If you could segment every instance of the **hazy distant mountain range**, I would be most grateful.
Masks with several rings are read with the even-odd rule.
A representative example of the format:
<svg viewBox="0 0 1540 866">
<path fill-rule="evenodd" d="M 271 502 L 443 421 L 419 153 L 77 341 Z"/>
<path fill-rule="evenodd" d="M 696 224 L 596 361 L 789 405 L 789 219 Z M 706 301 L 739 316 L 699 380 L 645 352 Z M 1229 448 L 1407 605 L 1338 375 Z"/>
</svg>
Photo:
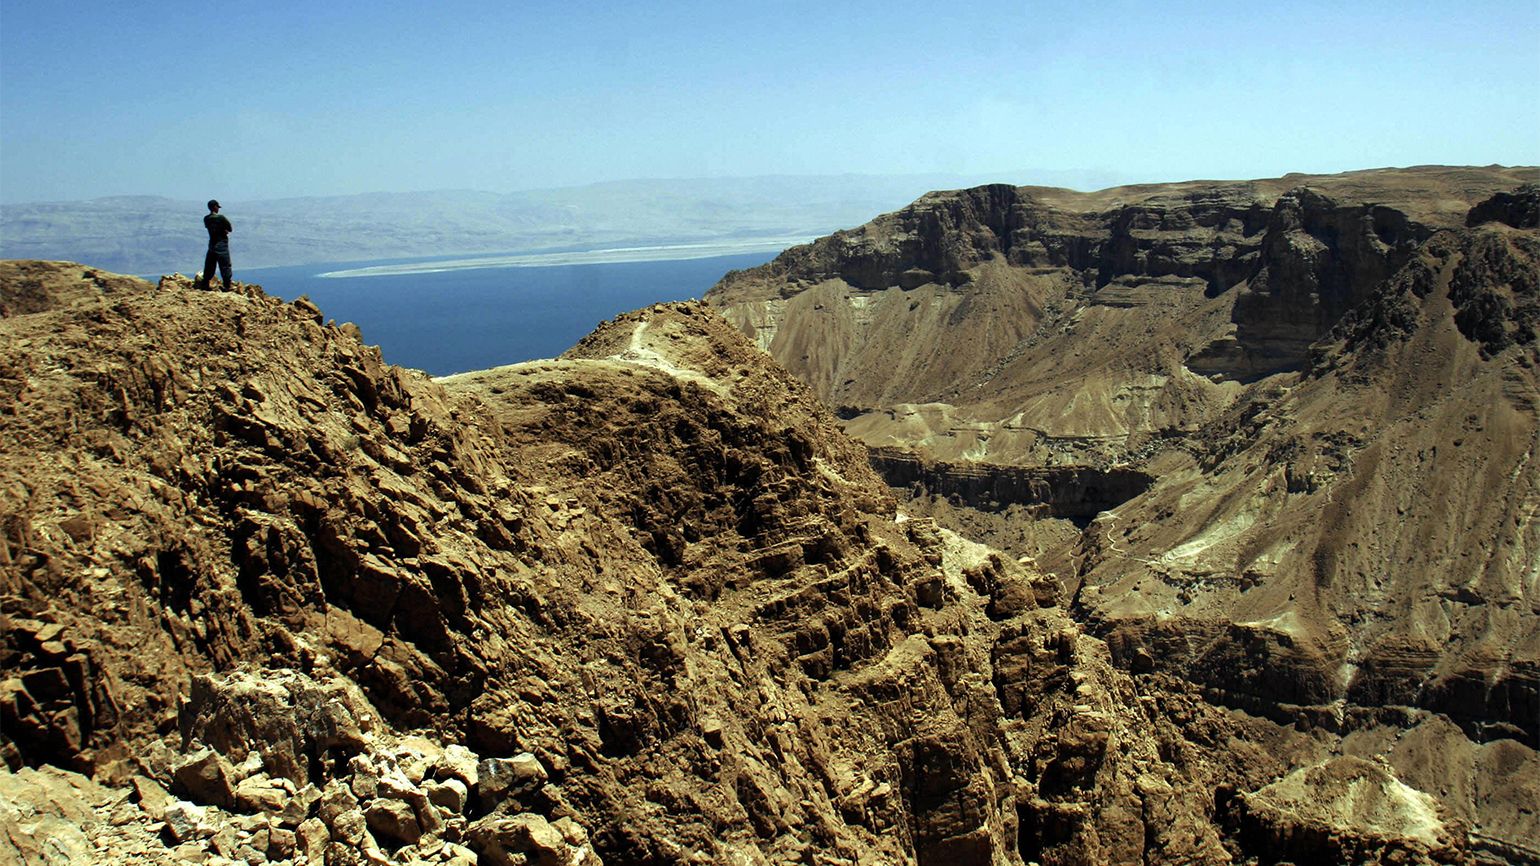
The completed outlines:
<svg viewBox="0 0 1540 866">
<path fill-rule="evenodd" d="M 232 246 L 237 268 L 555 249 L 624 243 L 657 243 L 823 234 L 865 222 L 878 214 L 900 208 L 929 190 L 960 188 L 993 182 L 1032 183 L 1093 190 L 1128 180 L 1108 172 L 1024 171 L 985 176 L 956 174 L 799 176 L 619 181 L 574 187 L 502 193 L 456 190 L 242 201 L 221 199 L 236 228 Z M 152 196 L 128 196 L 76 201 L 0 205 L 0 258 L 71 259 L 127 273 L 191 272 L 200 267 L 205 240 L 201 223 L 205 203 Z"/>
</svg>

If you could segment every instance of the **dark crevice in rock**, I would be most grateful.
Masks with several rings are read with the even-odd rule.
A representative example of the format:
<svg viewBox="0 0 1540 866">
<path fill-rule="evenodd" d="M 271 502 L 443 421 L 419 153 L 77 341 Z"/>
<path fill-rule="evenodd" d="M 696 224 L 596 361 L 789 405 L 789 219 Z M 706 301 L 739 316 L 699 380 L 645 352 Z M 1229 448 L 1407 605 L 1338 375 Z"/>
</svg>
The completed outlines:
<svg viewBox="0 0 1540 866">
<path fill-rule="evenodd" d="M 1013 505 L 1036 506 L 1045 517 L 1089 519 L 1101 512 L 1112 509 L 1149 489 L 1154 479 L 1144 472 L 1127 468 L 1102 469 L 1088 466 L 1041 467 L 1031 468 L 980 463 L 929 462 L 910 451 L 896 448 L 875 448 L 871 455 L 872 466 L 891 487 L 914 491 L 918 496 L 935 495 L 954 500 L 959 505 L 994 513 Z"/>
</svg>

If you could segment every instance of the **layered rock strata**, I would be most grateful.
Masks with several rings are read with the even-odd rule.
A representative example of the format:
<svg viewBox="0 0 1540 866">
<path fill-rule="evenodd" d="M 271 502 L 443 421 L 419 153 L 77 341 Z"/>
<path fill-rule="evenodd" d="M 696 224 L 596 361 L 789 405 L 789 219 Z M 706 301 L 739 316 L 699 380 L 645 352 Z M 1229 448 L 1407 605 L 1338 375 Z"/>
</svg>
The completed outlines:
<svg viewBox="0 0 1540 866">
<path fill-rule="evenodd" d="M 107 284 L 77 265 L 4 265 L 0 279 L 35 279 L 29 311 L 0 318 L 3 454 L 4 728 L 0 850 L 26 863 L 81 856 L 140 862 L 561 864 L 977 864 L 1259 861 L 1286 835 L 1304 856 L 1364 852 L 1459 863 L 1485 838 L 1525 832 L 1519 811 L 1503 825 L 1440 800 L 1418 824 L 1381 821 L 1373 799 L 1344 798 L 1293 819 L 1294 804 L 1341 774 L 1289 775 L 1327 761 L 1334 749 L 1386 763 L 1369 782 L 1404 800 L 1402 786 L 1430 785 L 1424 742 L 1442 742 L 1434 719 L 1389 743 L 1366 729 L 1337 744 L 1207 702 L 1197 688 L 1157 672 L 1131 677 L 1057 605 L 1059 584 L 1033 569 L 896 509 L 858 445 L 842 437 L 812 396 L 701 305 L 661 307 L 608 322 L 565 358 L 434 381 L 384 364 L 351 327 L 330 325 L 309 303 L 283 304 L 248 286 L 234 293 L 195 293 L 185 279 Z M 1443 775 L 1500 802 L 1513 802 L 1534 759 L 1512 750 L 1441 754 Z M 1498 765 L 1517 775 L 1494 788 Z"/>
<path fill-rule="evenodd" d="M 916 496 L 940 496 L 980 510 L 1001 511 L 1020 504 L 1036 510 L 1039 515 L 1087 520 L 1112 509 L 1145 491 L 1154 479 L 1145 473 L 1124 467 L 1101 469 L 1079 466 L 1030 468 L 974 463 L 927 462 L 909 450 L 890 447 L 873 448 L 871 462 L 878 473 L 891 487 L 911 489 Z"/>
<path fill-rule="evenodd" d="M 305 300 L 286 305 L 254 288 L 198 293 L 181 277 L 152 286 L 61 263 L 0 265 L 0 287 L 27 280 L 28 305 L 1 318 L 0 590 L 4 600 L 2 850 L 23 862 L 82 856 L 141 862 L 562 864 L 1223 862 L 1260 856 L 1240 830 L 1254 811 L 1220 810 L 1212 791 L 1261 792 L 1292 769 L 1285 753 L 1325 759 L 1315 740 L 1210 704 L 1180 681 L 1133 680 L 1056 605 L 1057 584 L 1035 571 L 896 509 L 858 445 L 843 437 L 811 395 L 701 305 L 661 307 L 606 323 L 565 358 L 434 381 L 384 363 L 350 325 L 334 326 Z M 1445 812 L 1396 843 L 1430 858 L 1466 851 L 1467 816 Z M 1327 818 L 1335 836 L 1378 851 L 1382 829 L 1347 807 Z"/>
<path fill-rule="evenodd" d="M 790 252 L 763 268 L 727 276 L 707 299 L 837 409 L 847 431 L 889 454 L 908 449 L 898 480 L 928 497 L 912 506 L 1042 564 L 1062 578 L 1074 617 L 1108 642 L 1116 665 L 1139 679 L 1174 675 L 1197 684 L 1209 701 L 1345 742 L 1377 742 L 1384 729 L 1423 732 L 1419 754 L 1375 753 L 1427 781 L 1435 750 L 1474 768 L 1498 752 L 1535 760 L 1540 652 L 1536 446 L 1540 441 L 1540 385 L 1536 379 L 1540 254 L 1534 169 L 1428 167 L 1236 183 L 1195 183 L 1091 192 L 999 187 L 928 195 L 909 208 Z M 1002 466 L 1017 474 L 1126 471 L 1154 479 L 1145 491 L 1105 508 L 1080 531 L 1036 507 L 1012 507 L 999 497 L 935 497 L 942 480 L 1003 478 Z M 1430 780 L 1419 789 L 1478 822 L 1477 836 L 1525 850 L 1538 829 L 1517 830 L 1506 770 L 1489 782 L 1509 794 L 1488 798 Z M 1368 857 L 1349 845 L 1331 857 Z"/>
</svg>

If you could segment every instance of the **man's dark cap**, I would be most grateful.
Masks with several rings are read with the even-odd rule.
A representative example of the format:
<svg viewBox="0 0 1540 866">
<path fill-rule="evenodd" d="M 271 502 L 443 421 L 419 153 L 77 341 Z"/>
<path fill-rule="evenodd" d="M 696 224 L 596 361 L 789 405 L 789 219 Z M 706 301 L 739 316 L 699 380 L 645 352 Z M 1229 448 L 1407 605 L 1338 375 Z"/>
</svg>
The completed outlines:
<svg viewBox="0 0 1540 866">
<path fill-rule="evenodd" d="M 207 204 L 209 209 L 212 210 L 220 207 L 219 202 L 216 200 L 210 199 Z"/>
</svg>

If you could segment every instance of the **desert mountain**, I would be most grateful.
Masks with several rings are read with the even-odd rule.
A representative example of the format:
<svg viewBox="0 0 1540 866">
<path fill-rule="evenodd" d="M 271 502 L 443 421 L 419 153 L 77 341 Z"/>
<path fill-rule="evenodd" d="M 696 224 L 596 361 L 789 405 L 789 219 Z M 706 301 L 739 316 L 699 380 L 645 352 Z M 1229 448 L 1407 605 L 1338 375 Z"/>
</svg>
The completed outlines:
<svg viewBox="0 0 1540 866">
<path fill-rule="evenodd" d="M 150 284 L 66 263 L 0 264 L 0 592 L 5 626 L 0 661 L 0 850 L 9 862 L 599 864 L 1016 864 L 1468 861 L 1525 852 L 1535 837 L 1536 754 L 1516 737 L 1466 738 L 1446 714 L 1406 707 L 1341 723 L 1303 709 L 1288 725 L 1242 710 L 1168 670 L 1127 664 L 1153 636 L 1088 634 L 1049 575 L 904 511 L 815 396 L 703 304 L 659 307 L 611 320 L 562 358 L 435 380 L 386 364 L 351 325 L 335 326 L 305 300 L 286 305 L 254 288 L 198 293 L 181 277 Z"/>
<path fill-rule="evenodd" d="M 1385 724 L 1426 739 L 1448 756 L 1497 745 L 1532 760 L 1540 731 L 1540 390 L 1540 188 L 1536 169 L 1428 167 L 1258 181 L 1119 188 L 1092 194 L 1000 186 L 931 194 L 905 209 L 786 253 L 759 269 L 728 275 L 706 298 L 841 413 L 845 430 L 874 446 L 883 474 L 918 497 L 907 506 L 1037 562 L 1061 578 L 1077 622 L 1110 643 L 1116 664 L 1139 678 L 1164 674 L 1200 685 L 1212 702 L 1352 740 Z M 1414 786 L 1447 790 L 1437 770 Z"/>
</svg>

